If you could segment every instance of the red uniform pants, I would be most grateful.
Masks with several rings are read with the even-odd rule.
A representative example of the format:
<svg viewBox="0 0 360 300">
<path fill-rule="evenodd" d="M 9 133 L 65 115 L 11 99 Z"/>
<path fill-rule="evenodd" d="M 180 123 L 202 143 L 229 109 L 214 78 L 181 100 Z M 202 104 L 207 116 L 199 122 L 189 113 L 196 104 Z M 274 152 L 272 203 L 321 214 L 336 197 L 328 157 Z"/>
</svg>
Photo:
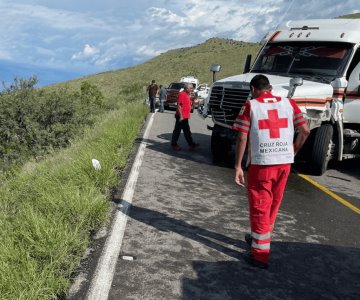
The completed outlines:
<svg viewBox="0 0 360 300">
<path fill-rule="evenodd" d="M 250 165 L 248 172 L 248 192 L 251 230 L 252 240 L 251 251 L 253 258 L 264 263 L 268 263 L 270 252 L 270 240 L 278 210 L 280 206 L 288 177 L 290 172 L 291 164 L 282 164 L 280 165 Z"/>
</svg>

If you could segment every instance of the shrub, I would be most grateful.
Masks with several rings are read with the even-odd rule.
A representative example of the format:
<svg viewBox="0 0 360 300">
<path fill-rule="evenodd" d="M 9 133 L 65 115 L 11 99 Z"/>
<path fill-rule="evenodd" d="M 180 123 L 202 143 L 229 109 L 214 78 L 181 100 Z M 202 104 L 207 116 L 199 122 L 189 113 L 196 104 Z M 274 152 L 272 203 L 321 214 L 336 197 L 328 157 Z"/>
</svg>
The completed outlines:
<svg viewBox="0 0 360 300">
<path fill-rule="evenodd" d="M 104 98 L 97 87 L 85 81 L 81 83 L 80 91 L 71 91 L 66 88 L 47 91 L 35 88 L 37 81 L 35 75 L 27 80 L 15 78 L 14 83 L 8 87 L 3 84 L 3 90 L 0 95 L 0 169 L 6 170 L 15 163 L 23 163 L 31 157 L 39 157 L 55 149 L 68 146 L 71 140 L 82 131 L 85 126 L 92 125 L 99 114 L 103 113 L 106 108 L 104 104 Z"/>
</svg>

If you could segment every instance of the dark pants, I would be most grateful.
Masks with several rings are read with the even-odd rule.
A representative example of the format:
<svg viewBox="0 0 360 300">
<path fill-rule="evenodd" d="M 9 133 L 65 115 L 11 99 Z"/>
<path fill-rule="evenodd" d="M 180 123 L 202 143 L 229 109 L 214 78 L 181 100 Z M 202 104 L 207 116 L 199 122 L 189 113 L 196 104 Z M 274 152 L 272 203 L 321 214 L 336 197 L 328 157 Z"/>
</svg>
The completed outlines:
<svg viewBox="0 0 360 300">
<path fill-rule="evenodd" d="M 194 145 L 194 143 L 192 137 L 192 136 L 189 125 L 189 119 L 184 119 L 181 121 L 180 121 L 178 116 L 176 116 L 176 120 L 175 127 L 173 131 L 171 144 L 174 145 L 176 145 L 180 135 L 182 129 L 186 140 L 189 145 Z"/>
<path fill-rule="evenodd" d="M 150 107 L 150 112 L 154 113 L 155 111 L 156 96 L 151 96 L 149 97 Z"/>
</svg>

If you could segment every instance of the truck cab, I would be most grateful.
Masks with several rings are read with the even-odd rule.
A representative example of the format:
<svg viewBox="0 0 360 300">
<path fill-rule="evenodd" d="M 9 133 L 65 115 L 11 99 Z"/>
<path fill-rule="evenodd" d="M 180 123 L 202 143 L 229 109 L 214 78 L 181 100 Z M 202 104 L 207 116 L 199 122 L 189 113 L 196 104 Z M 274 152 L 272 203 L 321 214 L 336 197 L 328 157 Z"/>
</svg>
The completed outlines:
<svg viewBox="0 0 360 300">
<path fill-rule="evenodd" d="M 180 79 L 180 82 L 187 83 L 192 83 L 193 85 L 194 92 L 197 92 L 199 85 L 199 79 L 198 79 L 193 76 L 185 76 Z"/>
<path fill-rule="evenodd" d="M 314 174 L 321 175 L 326 171 L 328 163 L 331 159 L 339 160 L 360 157 L 360 88 L 360 19 L 334 19 L 332 20 L 316 20 L 290 21 L 283 24 L 265 38 L 263 46 L 249 72 L 217 81 L 212 86 L 206 109 L 212 116 L 214 123 L 212 135 L 212 152 L 215 160 L 229 151 L 232 146 L 237 134 L 231 128 L 235 119 L 241 108 L 250 97 L 249 81 L 257 74 L 263 74 L 268 77 L 273 88 L 273 94 L 284 97 L 290 97 L 296 100 L 297 104 L 305 115 L 312 133 L 307 143 L 306 160 L 312 165 Z"/>
</svg>

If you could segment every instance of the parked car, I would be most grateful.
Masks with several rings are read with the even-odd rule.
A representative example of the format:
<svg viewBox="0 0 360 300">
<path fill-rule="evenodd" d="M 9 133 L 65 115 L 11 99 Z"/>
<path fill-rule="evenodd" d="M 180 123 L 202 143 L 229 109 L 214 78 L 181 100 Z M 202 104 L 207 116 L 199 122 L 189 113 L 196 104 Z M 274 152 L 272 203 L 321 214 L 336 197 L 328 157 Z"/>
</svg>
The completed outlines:
<svg viewBox="0 0 360 300">
<path fill-rule="evenodd" d="M 180 90 L 181 92 L 184 88 L 186 83 L 182 82 L 172 82 L 167 89 L 167 93 L 166 100 L 163 106 L 167 109 L 172 108 L 176 108 L 177 106 L 177 101 Z M 194 108 L 197 108 L 199 104 L 199 101 L 195 93 L 192 92 L 190 96 L 192 107 L 191 112 L 193 112 Z"/>
</svg>

